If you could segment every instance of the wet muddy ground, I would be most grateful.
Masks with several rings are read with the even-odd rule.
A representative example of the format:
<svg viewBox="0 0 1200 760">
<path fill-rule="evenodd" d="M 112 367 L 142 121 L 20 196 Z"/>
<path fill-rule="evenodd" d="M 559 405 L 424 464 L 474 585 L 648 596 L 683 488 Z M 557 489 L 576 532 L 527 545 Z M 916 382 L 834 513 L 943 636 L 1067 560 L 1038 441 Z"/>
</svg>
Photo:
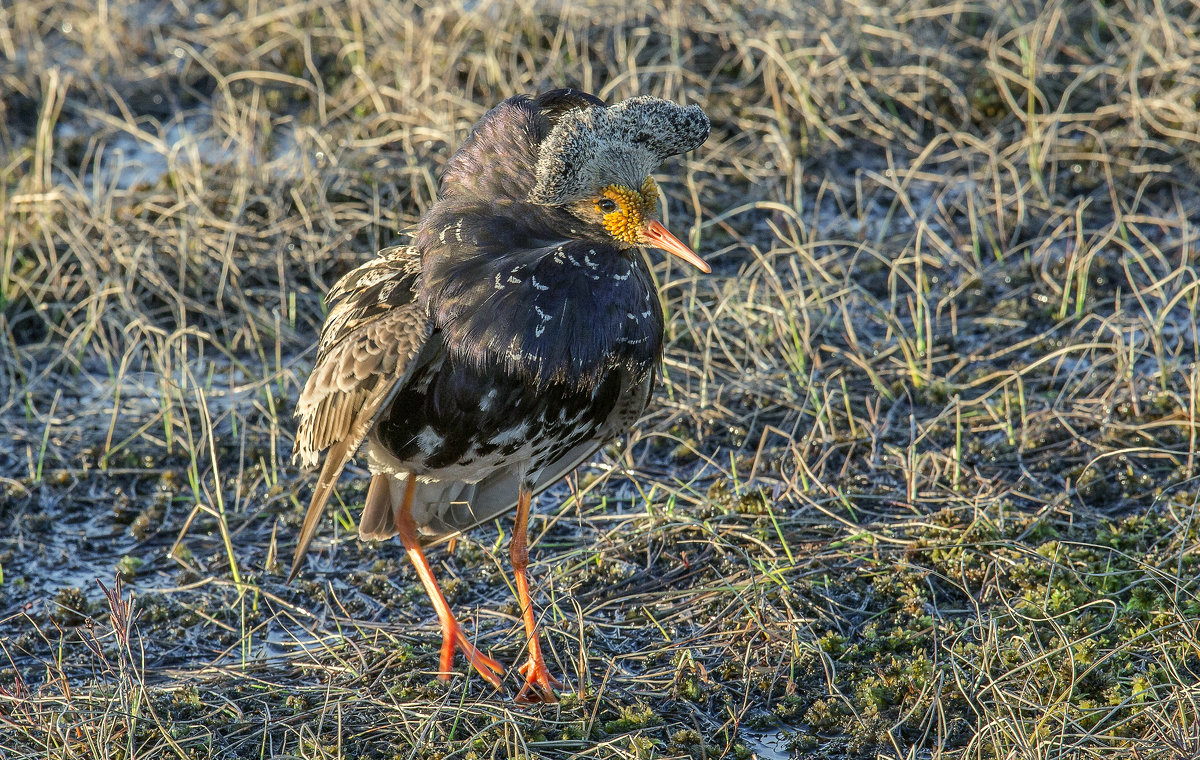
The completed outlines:
<svg viewBox="0 0 1200 760">
<path fill-rule="evenodd" d="M 615 8 L 427 8 L 403 3 L 315 2 L 277 9 L 221 1 L 198 8 L 33 1 L 0 18 L 0 206 L 0 757 L 813 757 L 842 758 L 1193 757 L 1200 746 L 1196 452 L 1200 410 L 1197 286 L 1197 45 L 1190 11 L 1156 5 L 840 7 Z M 669 320 L 662 387 L 631 434 L 539 498 L 531 526 L 534 595 L 552 668 L 565 682 L 558 706 L 517 706 L 514 672 L 500 694 L 460 665 L 448 684 L 437 680 L 438 621 L 398 544 L 358 542 L 354 530 L 366 483 L 363 461 L 348 469 L 300 579 L 283 583 L 313 479 L 290 464 L 293 403 L 309 367 L 329 285 L 380 247 L 397 242 L 432 201 L 437 169 L 486 108 L 507 95 L 565 83 L 617 99 L 644 92 L 702 104 L 715 126 L 705 147 L 663 169 L 666 221 L 714 265 L 704 277 L 653 258 Z M 508 573 L 508 519 L 430 551 L 448 598 L 485 651 L 507 665 L 522 661 L 524 636 Z"/>
</svg>

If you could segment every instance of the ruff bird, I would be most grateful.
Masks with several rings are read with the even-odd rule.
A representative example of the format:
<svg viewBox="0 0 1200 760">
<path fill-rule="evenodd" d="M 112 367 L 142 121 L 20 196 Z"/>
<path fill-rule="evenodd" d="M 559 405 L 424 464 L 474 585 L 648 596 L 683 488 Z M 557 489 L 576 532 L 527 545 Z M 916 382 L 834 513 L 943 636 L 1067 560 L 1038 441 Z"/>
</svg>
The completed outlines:
<svg viewBox="0 0 1200 760">
<path fill-rule="evenodd" d="M 659 247 L 707 273 L 710 267 L 657 220 L 658 189 L 651 175 L 665 158 L 698 148 L 709 135 L 709 121 L 701 109 L 643 95 L 610 105 L 579 90 L 563 89 L 505 100 L 483 117 L 445 167 L 437 200 L 421 219 L 409 244 L 391 247 L 340 279 L 331 290 L 315 364 L 298 400 L 294 459 L 307 468 L 322 465 L 300 535 L 289 580 L 299 572 L 332 490 L 346 464 L 363 445 L 372 475 L 359 524 L 359 537 L 376 540 L 398 535 L 436 609 L 441 624 L 440 677 L 449 677 L 456 649 L 490 683 L 501 689 L 502 665 L 474 647 L 442 595 L 421 543 L 454 535 L 516 509 L 510 549 L 515 585 L 529 646 L 518 701 L 554 701 L 556 685 L 541 652 L 527 574 L 527 527 L 531 497 L 559 480 L 636 421 L 647 407 L 663 352 L 663 315 L 651 274 L 639 247 Z"/>
</svg>

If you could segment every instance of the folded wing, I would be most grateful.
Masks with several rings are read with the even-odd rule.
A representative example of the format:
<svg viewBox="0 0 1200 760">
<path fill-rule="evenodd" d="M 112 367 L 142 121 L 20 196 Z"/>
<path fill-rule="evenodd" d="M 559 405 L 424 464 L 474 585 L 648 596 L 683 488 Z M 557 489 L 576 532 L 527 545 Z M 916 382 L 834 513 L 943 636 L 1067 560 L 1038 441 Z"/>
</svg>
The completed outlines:
<svg viewBox="0 0 1200 760">
<path fill-rule="evenodd" d="M 431 340 L 432 320 L 414 295 L 420 263 L 415 249 L 403 247 L 384 250 L 379 257 L 347 274 L 333 287 L 328 298 L 332 308 L 323 330 L 316 362 L 301 394 L 295 412 L 299 424 L 292 459 L 307 467 L 316 466 L 322 451 L 328 450 L 302 527 L 288 581 L 296 575 L 317 528 L 324 507 L 346 463 L 354 455 L 381 411 L 418 366 L 442 352 L 439 339 Z"/>
</svg>

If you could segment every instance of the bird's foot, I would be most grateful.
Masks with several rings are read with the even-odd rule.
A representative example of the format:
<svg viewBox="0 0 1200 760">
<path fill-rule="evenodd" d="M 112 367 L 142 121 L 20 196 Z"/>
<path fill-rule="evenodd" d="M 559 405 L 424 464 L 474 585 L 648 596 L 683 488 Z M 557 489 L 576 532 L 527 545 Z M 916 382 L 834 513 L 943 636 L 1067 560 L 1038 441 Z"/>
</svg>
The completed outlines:
<svg viewBox="0 0 1200 760">
<path fill-rule="evenodd" d="M 448 680 L 452 674 L 453 659 L 456 649 L 461 650 L 465 659 L 480 675 L 497 689 L 501 689 L 501 678 L 505 669 L 500 663 L 479 651 L 471 642 L 457 622 L 453 620 L 448 624 L 443 626 L 443 640 L 439 660 L 440 671 L 438 677 L 442 680 Z"/>
<path fill-rule="evenodd" d="M 558 699 L 554 689 L 562 686 L 561 682 L 550 675 L 542 656 L 538 642 L 536 638 L 530 640 L 531 651 L 528 661 L 518 669 L 526 679 L 515 700 L 524 703 L 557 703 Z"/>
</svg>

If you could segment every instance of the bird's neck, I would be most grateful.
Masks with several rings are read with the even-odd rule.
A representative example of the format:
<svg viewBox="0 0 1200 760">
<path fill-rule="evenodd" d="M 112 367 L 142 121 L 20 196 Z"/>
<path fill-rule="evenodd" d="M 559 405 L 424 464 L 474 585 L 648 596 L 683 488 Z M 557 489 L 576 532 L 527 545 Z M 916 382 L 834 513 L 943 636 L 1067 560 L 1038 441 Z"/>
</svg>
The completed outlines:
<svg viewBox="0 0 1200 760">
<path fill-rule="evenodd" d="M 525 375 L 542 384 L 563 380 L 589 384 L 598 382 L 609 372 L 620 367 L 636 372 L 647 371 L 661 359 L 663 318 L 653 281 L 641 256 L 636 251 L 619 249 L 604 242 L 570 237 L 546 219 L 533 219 L 512 208 L 452 206 L 432 209 L 418 232 L 416 243 L 423 256 L 421 294 L 452 352 L 478 366 Z"/>
</svg>

